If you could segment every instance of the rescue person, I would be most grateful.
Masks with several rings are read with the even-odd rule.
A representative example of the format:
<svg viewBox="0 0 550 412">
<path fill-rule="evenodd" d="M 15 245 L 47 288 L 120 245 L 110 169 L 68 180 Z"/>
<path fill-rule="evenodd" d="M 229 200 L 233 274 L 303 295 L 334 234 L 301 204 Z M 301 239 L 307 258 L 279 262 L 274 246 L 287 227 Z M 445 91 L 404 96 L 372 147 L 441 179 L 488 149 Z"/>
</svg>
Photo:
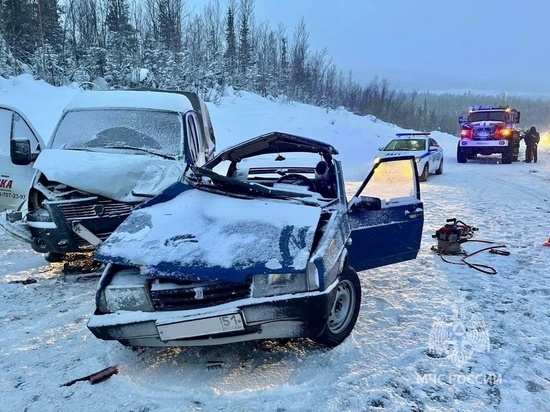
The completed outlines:
<svg viewBox="0 0 550 412">
<path fill-rule="evenodd" d="M 535 126 L 532 126 L 528 132 L 524 134 L 523 138 L 526 146 L 525 157 L 525 162 L 529 164 L 532 160 L 537 164 L 537 148 L 540 141 L 540 134 L 536 130 Z"/>
</svg>

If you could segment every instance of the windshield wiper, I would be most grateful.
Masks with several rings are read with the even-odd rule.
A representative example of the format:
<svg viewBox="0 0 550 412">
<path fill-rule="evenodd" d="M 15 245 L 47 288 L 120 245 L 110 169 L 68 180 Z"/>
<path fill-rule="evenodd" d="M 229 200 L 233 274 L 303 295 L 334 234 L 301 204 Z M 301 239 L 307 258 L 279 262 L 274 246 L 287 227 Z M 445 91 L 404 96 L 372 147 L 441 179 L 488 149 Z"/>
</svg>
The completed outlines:
<svg viewBox="0 0 550 412">
<path fill-rule="evenodd" d="M 174 156 L 172 156 L 154 152 L 143 148 L 129 146 L 123 145 L 118 145 L 114 146 L 103 146 L 104 148 L 113 149 L 123 149 L 134 150 L 143 152 L 161 157 L 167 159 L 171 160 L 175 160 L 177 158 Z"/>
</svg>

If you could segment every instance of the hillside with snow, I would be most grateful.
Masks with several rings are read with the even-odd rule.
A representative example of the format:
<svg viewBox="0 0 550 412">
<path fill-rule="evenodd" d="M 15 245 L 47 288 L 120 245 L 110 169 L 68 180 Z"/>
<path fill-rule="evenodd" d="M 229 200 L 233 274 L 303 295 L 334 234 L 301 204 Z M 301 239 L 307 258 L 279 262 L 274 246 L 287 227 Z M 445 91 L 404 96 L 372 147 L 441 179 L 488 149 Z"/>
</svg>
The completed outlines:
<svg viewBox="0 0 550 412">
<path fill-rule="evenodd" d="M 460 164 L 455 161 L 457 137 L 437 132 L 431 134 L 445 150 L 445 168 L 442 176 L 431 175 L 421 188 L 426 220 L 418 259 L 360 273 L 363 293 L 360 317 L 350 338 L 330 351 L 308 341 L 260 342 L 198 348 L 136 349 L 96 339 L 85 326 L 93 309 L 97 277 L 84 273 L 64 273 L 62 264 L 49 264 L 27 245 L 0 232 L 1 276 L 0 384 L 3 396 L 1 410 L 28 411 L 306 411 L 547 411 L 550 397 L 550 275 L 548 271 L 550 248 L 542 245 L 550 236 L 550 146 L 541 144 L 538 164 L 501 164 L 496 156 Z M 218 104 L 208 103 L 219 149 L 270 131 L 282 131 L 329 142 L 339 150 L 350 192 L 367 175 L 377 150 L 403 129 L 371 117 L 272 99 L 245 92 L 228 92 Z M 20 108 L 47 141 L 64 106 L 80 91 L 77 85 L 57 88 L 25 76 L 7 79 L 0 77 L 0 103 Z M 459 257 L 442 258 L 432 250 L 434 232 L 452 216 L 480 229 L 464 246 L 473 267 L 462 264 Z M 119 373 L 97 385 L 83 380 L 67 387 L 63 384 L 116 364 Z M 461 333 L 461 325 L 476 321 L 479 334 L 471 338 Z M 441 320 L 453 318 L 456 328 L 442 339 Z M 489 245 L 500 246 L 511 254 L 475 253 Z M 488 274 L 475 268 L 491 267 L 496 274 Z M 488 338 L 487 345 L 479 345 L 481 338 Z M 448 356 L 454 350 L 461 358 Z"/>
</svg>

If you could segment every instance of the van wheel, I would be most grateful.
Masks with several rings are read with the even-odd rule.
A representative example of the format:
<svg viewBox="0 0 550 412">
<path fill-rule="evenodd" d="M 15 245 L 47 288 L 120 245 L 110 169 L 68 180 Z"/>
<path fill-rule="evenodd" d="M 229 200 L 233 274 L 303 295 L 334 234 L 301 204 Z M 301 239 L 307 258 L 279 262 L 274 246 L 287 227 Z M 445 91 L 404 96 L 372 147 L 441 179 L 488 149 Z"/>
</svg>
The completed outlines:
<svg viewBox="0 0 550 412">
<path fill-rule="evenodd" d="M 64 261 L 65 259 L 65 255 L 64 253 L 48 252 L 44 254 L 45 260 L 51 263 L 55 263 Z"/>
<path fill-rule="evenodd" d="M 419 177 L 419 181 L 422 182 L 426 182 L 428 178 L 429 172 L 429 167 L 428 163 L 426 163 L 423 169 L 422 173 Z"/>
<path fill-rule="evenodd" d="M 323 333 L 316 339 L 317 342 L 329 347 L 335 347 L 344 341 L 351 333 L 355 325 L 360 310 L 361 296 L 361 288 L 358 276 L 354 269 L 348 266 L 345 266 L 339 278 L 338 284 L 336 286 L 336 292 Z"/>
</svg>

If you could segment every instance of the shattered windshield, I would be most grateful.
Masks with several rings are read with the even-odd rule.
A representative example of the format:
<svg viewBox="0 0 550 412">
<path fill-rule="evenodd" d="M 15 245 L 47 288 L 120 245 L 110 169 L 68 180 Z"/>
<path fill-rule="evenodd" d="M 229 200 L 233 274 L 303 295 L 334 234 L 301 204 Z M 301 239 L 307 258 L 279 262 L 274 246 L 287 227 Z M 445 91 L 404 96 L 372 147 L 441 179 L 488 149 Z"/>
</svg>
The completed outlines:
<svg viewBox="0 0 550 412">
<path fill-rule="evenodd" d="M 172 112 L 137 109 L 96 109 L 94 110 L 77 110 L 66 113 L 57 128 L 51 140 L 51 148 L 58 149 L 70 149 L 95 150 L 103 148 L 122 149 L 134 149 L 170 156 L 178 156 L 182 154 L 183 148 L 183 127 L 181 116 L 176 112 Z"/>
</svg>

